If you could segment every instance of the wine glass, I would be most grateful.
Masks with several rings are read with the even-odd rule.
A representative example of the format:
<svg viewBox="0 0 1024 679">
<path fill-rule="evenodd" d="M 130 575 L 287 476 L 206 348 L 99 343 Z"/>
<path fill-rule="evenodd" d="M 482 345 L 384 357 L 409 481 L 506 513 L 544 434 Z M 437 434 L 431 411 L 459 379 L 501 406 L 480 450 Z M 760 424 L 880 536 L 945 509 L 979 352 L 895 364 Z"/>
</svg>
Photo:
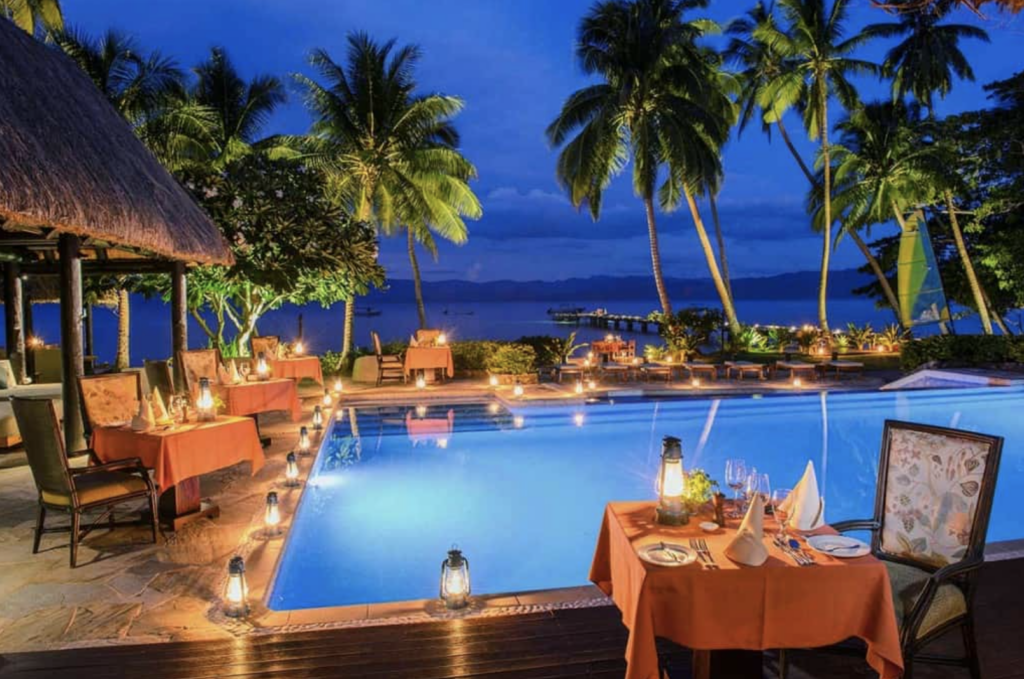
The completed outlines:
<svg viewBox="0 0 1024 679">
<path fill-rule="evenodd" d="M 249 361 L 239 361 L 239 371 L 243 381 L 248 381 L 248 376 L 250 372 L 251 368 Z"/>
<path fill-rule="evenodd" d="M 787 539 L 787 531 L 789 520 L 788 512 L 780 509 L 780 505 L 788 498 L 793 490 L 786 488 L 780 488 L 774 490 L 772 494 L 772 505 L 775 517 L 780 527 L 780 534 L 783 539 Z"/>
<path fill-rule="evenodd" d="M 740 491 L 743 490 L 746 481 L 747 473 L 746 462 L 742 459 L 726 459 L 726 482 L 729 488 L 733 489 L 733 497 L 734 503 L 738 504 Z"/>
</svg>

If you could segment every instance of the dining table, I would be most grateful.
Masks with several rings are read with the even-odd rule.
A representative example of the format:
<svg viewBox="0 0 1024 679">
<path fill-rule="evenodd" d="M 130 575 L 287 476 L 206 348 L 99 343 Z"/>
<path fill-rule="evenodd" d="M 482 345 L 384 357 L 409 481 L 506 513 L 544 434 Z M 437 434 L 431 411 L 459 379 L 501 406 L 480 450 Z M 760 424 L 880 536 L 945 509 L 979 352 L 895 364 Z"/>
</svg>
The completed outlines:
<svg viewBox="0 0 1024 679">
<path fill-rule="evenodd" d="M 761 677 L 761 650 L 824 647 L 855 637 L 867 643 L 866 662 L 884 679 L 896 679 L 902 672 L 902 656 L 888 573 L 883 563 L 870 554 L 848 560 L 808 550 L 814 563 L 802 567 L 771 539 L 779 526 L 770 515 L 765 515 L 765 542 L 769 555 L 767 561 L 757 568 L 735 563 L 724 552 L 736 533 L 739 519 L 726 519 L 726 526 L 707 534 L 698 525 L 711 516 L 693 516 L 686 526 L 670 527 L 655 522 L 655 502 L 613 502 L 606 505 L 589 579 L 614 601 L 628 630 L 626 679 L 656 679 L 660 676 L 655 637 L 663 637 L 693 650 L 694 677 Z M 689 547 L 692 540 L 704 540 L 710 561 L 700 558 L 681 566 L 654 565 L 641 559 L 636 551 L 644 546 L 666 542 Z M 836 532 L 825 526 L 806 534 L 827 534 Z"/>
<path fill-rule="evenodd" d="M 95 428 L 92 433 L 91 448 L 100 461 L 105 463 L 137 456 L 146 467 L 153 470 L 154 480 L 161 492 L 159 512 L 174 531 L 197 518 L 219 516 L 219 508 L 215 503 L 202 501 L 199 476 L 246 461 L 250 462 L 252 475 L 264 466 L 264 455 L 253 420 L 247 417 L 219 416 L 210 422 L 187 422 L 137 431 L 126 425 Z"/>
<path fill-rule="evenodd" d="M 276 377 L 264 380 L 251 378 L 247 381 L 219 385 L 215 388 L 223 400 L 226 414 L 234 416 L 255 416 L 264 412 L 283 411 L 288 412 L 292 422 L 301 420 L 301 406 L 295 379 Z"/>
<path fill-rule="evenodd" d="M 407 376 L 413 376 L 419 371 L 427 371 L 434 372 L 439 370 L 450 379 L 454 376 L 454 362 L 450 346 L 411 346 L 406 349 L 404 360 L 404 369 Z"/>
<path fill-rule="evenodd" d="M 273 359 L 268 362 L 271 374 L 277 378 L 291 379 L 297 381 L 308 378 L 321 385 L 324 383 L 321 362 L 317 356 L 295 356 L 286 358 Z"/>
</svg>

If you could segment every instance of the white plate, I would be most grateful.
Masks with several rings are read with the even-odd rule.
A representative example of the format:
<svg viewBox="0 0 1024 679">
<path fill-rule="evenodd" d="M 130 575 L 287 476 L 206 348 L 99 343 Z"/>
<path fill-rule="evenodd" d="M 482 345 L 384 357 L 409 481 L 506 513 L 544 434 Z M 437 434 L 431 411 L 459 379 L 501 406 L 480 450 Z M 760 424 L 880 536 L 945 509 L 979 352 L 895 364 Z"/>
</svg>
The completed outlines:
<svg viewBox="0 0 1024 679">
<path fill-rule="evenodd" d="M 637 550 L 638 555 L 642 560 L 655 565 L 673 567 L 687 565 L 694 562 L 697 557 L 696 552 L 676 543 L 664 542 L 649 544 Z"/>
<path fill-rule="evenodd" d="M 806 541 L 809 547 L 817 552 L 840 558 L 855 558 L 864 556 L 870 553 L 870 546 L 859 540 L 850 537 L 838 535 L 820 535 L 808 537 Z"/>
<path fill-rule="evenodd" d="M 718 530 L 719 526 L 716 522 L 706 521 L 699 524 L 699 527 L 705 532 L 711 533 Z"/>
</svg>

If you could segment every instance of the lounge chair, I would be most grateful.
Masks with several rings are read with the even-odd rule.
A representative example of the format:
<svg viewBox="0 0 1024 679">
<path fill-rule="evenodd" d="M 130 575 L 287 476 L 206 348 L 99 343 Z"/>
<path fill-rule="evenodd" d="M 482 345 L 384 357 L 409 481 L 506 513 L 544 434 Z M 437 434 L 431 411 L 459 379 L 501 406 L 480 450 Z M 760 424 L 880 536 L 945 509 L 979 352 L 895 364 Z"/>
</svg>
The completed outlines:
<svg viewBox="0 0 1024 679">
<path fill-rule="evenodd" d="M 863 376 L 864 364 L 860 362 L 833 359 L 826 364 L 827 368 L 834 370 L 836 378 L 840 380 L 843 374 L 852 374 L 856 376 Z"/>
<path fill-rule="evenodd" d="M 799 375 L 806 374 L 814 379 L 816 372 L 816 364 L 809 363 L 801 361 L 776 361 L 775 366 L 775 372 L 784 371 L 788 371 L 790 379 Z"/>
<path fill-rule="evenodd" d="M 388 379 L 400 379 L 406 383 L 406 377 L 403 359 L 400 355 L 384 355 L 382 351 L 382 347 L 379 336 L 375 331 L 371 331 L 378 368 L 376 386 L 380 386 L 383 380 Z"/>
<path fill-rule="evenodd" d="M 641 369 L 644 376 L 649 380 L 655 377 L 659 377 L 664 378 L 666 382 L 672 382 L 674 375 L 673 365 L 658 363 L 648 363 L 643 365 Z"/>
<path fill-rule="evenodd" d="M 680 365 L 689 373 L 691 378 L 699 377 L 701 375 L 706 375 L 717 381 L 718 375 L 718 366 L 712 363 L 687 362 Z"/>
<path fill-rule="evenodd" d="M 987 529 L 994 495 L 1003 442 L 1002 438 L 953 429 L 889 420 L 884 427 L 874 514 L 871 519 L 840 522 L 832 525 L 838 531 L 871 531 L 871 552 L 886 565 L 890 578 L 904 664 L 904 679 L 911 679 L 915 660 L 967 666 L 973 679 L 980 679 L 981 674 L 974 632 L 973 605 L 976 578 L 983 564 Z M 920 650 L 958 626 L 962 630 L 965 658 L 941 658 L 921 655 Z M 932 483 L 935 478 L 946 479 L 938 488 Z M 945 511 L 950 506 L 959 507 L 954 511 Z"/>
<path fill-rule="evenodd" d="M 38 492 L 39 510 L 33 545 L 33 554 L 37 553 L 43 533 L 71 531 L 70 566 L 76 568 L 78 544 L 92 529 L 101 524 L 110 527 L 151 524 L 153 542 L 157 542 L 157 492 L 147 470 L 138 458 L 131 458 L 99 465 L 77 468 L 70 467 L 54 406 L 49 400 L 12 397 L 12 406 L 24 439 L 26 454 Z M 151 515 L 132 522 L 116 522 L 112 510 L 118 505 L 147 499 Z M 46 528 L 45 521 L 48 510 L 70 513 L 71 525 Z M 83 530 L 80 523 L 84 513 L 101 510 L 100 516 Z"/>
<path fill-rule="evenodd" d="M 574 376 L 579 379 L 583 379 L 585 372 L 584 366 L 577 363 L 563 363 L 554 367 L 557 373 L 557 379 L 560 384 L 563 380 L 563 377 L 570 376 Z"/>
<path fill-rule="evenodd" d="M 724 365 L 727 378 L 731 378 L 734 372 L 738 379 L 742 380 L 745 374 L 752 374 L 756 375 L 758 379 L 764 379 L 764 365 L 753 362 L 740 360 L 742 361 L 726 361 Z"/>
</svg>

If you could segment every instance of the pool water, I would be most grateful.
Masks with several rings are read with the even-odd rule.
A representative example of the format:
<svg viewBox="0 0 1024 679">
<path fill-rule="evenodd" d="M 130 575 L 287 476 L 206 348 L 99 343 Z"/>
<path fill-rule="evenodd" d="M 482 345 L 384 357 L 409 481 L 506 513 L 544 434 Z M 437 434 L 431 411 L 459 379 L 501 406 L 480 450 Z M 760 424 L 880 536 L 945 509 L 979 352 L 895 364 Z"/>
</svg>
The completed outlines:
<svg viewBox="0 0 1024 679">
<path fill-rule="evenodd" d="M 609 501 L 652 499 L 662 436 L 682 438 L 686 468 L 700 467 L 724 483 L 725 459 L 739 456 L 769 475 L 773 487 L 793 487 L 808 460 L 814 461 L 830 521 L 869 517 L 873 507 L 882 424 L 888 418 L 935 424 L 1006 437 L 988 540 L 1024 538 L 1024 526 L 1014 511 L 1013 497 L 1024 490 L 1024 389 L 1004 388 L 846 394 L 812 394 L 774 397 L 604 403 L 577 406 L 505 408 L 497 404 L 417 405 L 347 409 L 331 426 L 309 476 L 269 598 L 270 608 L 280 610 L 437 597 L 441 561 L 454 542 L 469 557 L 474 594 L 523 591 L 585 584 L 604 505 Z"/>
</svg>

